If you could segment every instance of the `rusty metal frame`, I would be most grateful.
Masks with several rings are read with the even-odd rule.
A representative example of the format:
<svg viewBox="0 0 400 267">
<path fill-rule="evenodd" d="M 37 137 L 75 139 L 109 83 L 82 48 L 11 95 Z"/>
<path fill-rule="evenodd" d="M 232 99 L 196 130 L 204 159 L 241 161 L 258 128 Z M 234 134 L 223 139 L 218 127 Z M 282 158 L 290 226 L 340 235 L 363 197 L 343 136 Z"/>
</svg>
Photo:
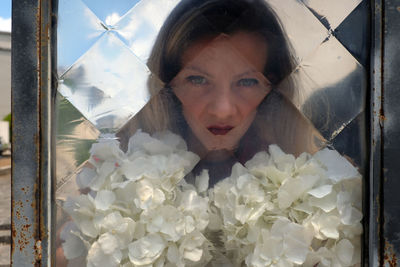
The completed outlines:
<svg viewBox="0 0 400 267">
<path fill-rule="evenodd" d="M 12 125 L 13 129 L 12 144 L 12 229 L 11 262 L 12 266 L 54 266 L 54 251 L 52 247 L 55 235 L 52 231 L 54 227 L 54 193 L 52 180 L 54 167 L 52 158 L 55 138 L 52 134 L 52 110 L 56 80 L 52 74 L 55 64 L 56 20 L 57 0 L 13 0 L 12 53 Z M 387 37 L 394 37 L 400 41 L 399 0 L 392 2 L 380 0 L 371 0 L 371 28 L 370 111 L 370 144 L 369 183 L 366 189 L 365 244 L 365 266 L 397 266 L 398 261 L 395 255 L 399 253 L 399 248 L 392 245 L 396 240 L 396 234 L 400 236 L 400 226 L 387 225 L 387 216 L 395 216 L 399 209 L 400 194 L 396 193 L 400 188 L 395 188 L 398 179 L 386 167 L 400 158 L 400 151 L 389 150 L 387 144 L 395 143 L 400 147 L 399 138 L 395 139 L 393 132 L 400 136 L 400 123 L 398 119 L 388 123 L 386 117 L 400 117 L 400 109 L 390 108 L 384 100 L 396 97 L 396 93 L 400 87 L 400 79 L 386 79 L 385 74 L 392 66 L 386 62 L 394 62 L 400 66 L 400 59 L 386 43 Z"/>
<path fill-rule="evenodd" d="M 399 159 L 400 155 L 400 107 L 399 103 L 400 97 L 400 76 L 398 72 L 400 67 L 400 57 L 398 51 L 398 40 L 400 40 L 400 0 L 393 1 L 375 0 L 372 4 L 372 24 L 371 75 L 371 130 L 370 137 L 371 141 L 370 156 L 369 211 L 369 245 L 369 266 L 398 266 L 400 262 L 398 258 L 400 251 L 400 181 L 399 177 L 400 169 Z"/>
<path fill-rule="evenodd" d="M 380 74 L 375 74 L 380 76 L 381 87 L 380 92 L 376 92 L 376 100 L 375 105 L 380 104 L 379 113 L 374 114 L 375 121 L 379 122 L 380 130 L 380 158 L 379 175 L 373 178 L 380 181 L 380 191 L 379 200 L 380 204 L 379 219 L 380 226 L 378 232 L 380 239 L 379 243 L 380 247 L 380 264 L 384 266 L 398 266 L 400 262 L 398 258 L 400 251 L 400 181 L 399 177 L 400 169 L 399 159 L 400 155 L 400 107 L 399 103 L 400 97 L 400 77 L 399 73 L 400 65 L 400 59 L 398 45 L 400 38 L 400 0 L 393 1 L 383 1 L 380 3 L 381 21 L 380 29 L 381 33 L 376 42 L 381 44 L 380 51 Z"/>
<path fill-rule="evenodd" d="M 52 107 L 52 68 L 54 60 L 52 49 L 54 41 L 53 27 L 54 1 L 50 0 L 13 0 L 12 7 L 12 128 L 12 179 L 11 183 L 12 191 L 12 223 L 11 266 L 51 266 L 51 243 L 53 225 L 52 214 L 53 191 L 51 150 L 52 146 L 51 121 Z"/>
<path fill-rule="evenodd" d="M 382 164 L 381 160 L 382 154 L 382 123 L 381 119 L 382 109 L 381 101 L 382 97 L 382 78 L 383 80 L 382 57 L 383 50 L 382 41 L 383 34 L 382 27 L 383 21 L 382 0 L 374 0 L 371 4 L 371 28 L 372 32 L 371 37 L 371 52 L 370 87 L 371 91 L 370 96 L 370 146 L 370 169 L 369 176 L 370 180 L 367 192 L 369 200 L 369 214 L 368 223 L 364 226 L 368 226 L 368 234 L 366 228 L 364 233 L 368 235 L 368 240 L 369 266 L 383 266 L 381 236 L 382 230 L 382 183 L 381 176 Z"/>
</svg>

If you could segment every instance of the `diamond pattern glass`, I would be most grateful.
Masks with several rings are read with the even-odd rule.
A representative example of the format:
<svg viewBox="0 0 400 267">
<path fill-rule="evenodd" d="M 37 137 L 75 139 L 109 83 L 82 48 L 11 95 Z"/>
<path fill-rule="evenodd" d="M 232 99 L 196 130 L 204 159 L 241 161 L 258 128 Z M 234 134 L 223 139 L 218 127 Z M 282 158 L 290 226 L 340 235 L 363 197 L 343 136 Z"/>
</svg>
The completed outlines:
<svg viewBox="0 0 400 267">
<path fill-rule="evenodd" d="M 314 12 L 323 20 L 327 22 L 330 30 L 335 30 L 343 21 L 363 0 L 338 0 L 334 1 L 328 0 L 302 0 L 305 4 L 308 7 Z"/>
<path fill-rule="evenodd" d="M 322 43 L 324 39 L 328 37 L 329 32 L 307 8 L 302 2 L 293 0 L 266 0 L 274 9 L 280 19 L 292 46 L 298 62 L 299 62 L 314 50 Z"/>
<path fill-rule="evenodd" d="M 104 36 L 61 77 L 59 88 L 60 93 L 67 99 L 90 121 L 100 130 L 111 129 L 116 129 L 122 126 L 128 119 L 139 111 L 147 102 L 150 97 L 147 88 L 147 82 L 148 78 L 151 74 L 146 65 L 139 60 L 121 41 L 113 32 L 107 32 Z"/>
<path fill-rule="evenodd" d="M 101 22 L 91 10 L 80 0 L 59 0 L 59 9 L 63 12 L 59 12 L 58 21 L 57 48 L 58 53 L 57 58 L 58 64 L 57 66 L 58 74 L 61 75 L 87 51 L 101 36 L 104 32 L 104 27 L 101 26 Z"/>
<path fill-rule="evenodd" d="M 165 21 L 180 0 L 60 0 L 59 5 L 57 70 L 59 75 L 56 109 L 57 113 L 56 152 L 57 163 L 56 178 L 56 196 L 60 210 L 57 217 L 59 227 L 67 221 L 61 210 L 62 202 L 70 196 L 84 193 L 77 183 L 79 174 L 88 163 L 89 149 L 102 133 L 117 133 L 125 150 L 127 145 L 126 140 L 137 129 L 153 123 L 152 118 L 143 124 L 140 120 L 151 105 L 158 104 L 157 99 L 163 98 L 179 104 L 175 109 L 182 111 L 175 91 L 171 94 L 170 84 L 163 89 L 162 83 L 147 65 L 155 41 Z M 363 0 L 265 0 L 276 12 L 288 37 L 296 63 L 290 75 L 279 84 L 277 94 L 273 93 L 262 101 L 270 102 L 268 107 L 278 116 L 265 119 L 259 129 L 272 128 L 288 117 L 295 116 L 288 120 L 297 124 L 285 129 L 302 128 L 308 135 L 296 140 L 305 143 L 311 138 L 318 149 L 329 144 L 343 154 L 350 156 L 358 166 L 364 166 L 366 149 L 366 144 L 362 134 L 365 128 L 366 74 L 364 66 L 358 62 L 367 47 L 359 43 L 352 45 L 351 38 L 353 28 L 342 22 L 349 18 Z M 186 133 L 190 127 L 182 113 L 161 114 L 169 117 L 177 126 L 184 125 Z M 203 157 L 201 163 L 193 169 L 193 173 L 209 168 L 211 175 L 216 164 Z M 290 79 L 295 83 L 295 94 L 293 98 L 287 84 Z M 216 171 L 231 171 L 231 161 Z M 238 155 L 239 151 L 230 156 L 232 161 L 243 161 Z M 249 147 L 260 149 L 261 143 L 249 142 Z M 277 128 L 273 130 L 284 136 L 293 136 Z M 149 90 L 149 84 L 156 84 L 159 88 Z M 271 137 L 270 144 L 276 141 Z"/>
<path fill-rule="evenodd" d="M 140 3 L 140 0 L 118 0 L 117 3 L 115 1 L 103 0 L 82 0 L 91 11 L 103 22 L 105 26 L 112 27 L 118 22 L 120 18 L 124 15 L 137 4 Z"/>
<path fill-rule="evenodd" d="M 318 49 L 311 55 L 301 62 L 297 69 L 292 73 L 297 83 L 297 96 L 294 104 L 299 107 L 321 132 L 326 139 L 331 140 L 354 118 L 364 109 L 365 104 L 366 78 L 365 70 L 345 48 L 332 36 L 318 47 Z"/>
<path fill-rule="evenodd" d="M 70 175 L 75 172 L 78 166 L 79 166 L 87 160 L 89 156 L 88 152 L 92 144 L 96 141 L 99 136 L 99 132 L 87 119 L 82 116 L 80 112 L 69 103 L 66 99 L 59 95 L 58 94 L 56 103 L 57 111 L 57 134 L 56 139 L 57 167 L 56 171 L 57 181 L 56 188 L 60 188 L 69 178 Z"/>
<path fill-rule="evenodd" d="M 149 56 L 154 44 L 155 39 L 164 21 L 171 11 L 179 1 L 177 0 L 154 0 L 152 1 L 142 1 L 127 13 L 115 26 L 116 31 L 124 42 L 143 62 L 147 62 Z"/>
<path fill-rule="evenodd" d="M 358 165 L 361 173 L 362 172 L 367 169 L 365 169 L 367 161 L 367 142 L 365 134 L 366 130 L 366 116 L 365 112 L 362 112 L 347 125 L 332 141 L 333 147 L 341 153 L 347 155 L 357 167 Z"/>
</svg>

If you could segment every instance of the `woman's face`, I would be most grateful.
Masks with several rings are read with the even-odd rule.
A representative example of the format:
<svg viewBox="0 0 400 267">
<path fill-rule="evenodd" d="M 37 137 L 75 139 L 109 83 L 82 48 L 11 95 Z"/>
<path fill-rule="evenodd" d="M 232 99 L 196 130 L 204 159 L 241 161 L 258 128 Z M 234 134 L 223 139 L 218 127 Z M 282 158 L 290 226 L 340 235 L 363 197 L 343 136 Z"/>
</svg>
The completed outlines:
<svg viewBox="0 0 400 267">
<path fill-rule="evenodd" d="M 207 39 L 196 42 L 183 52 L 182 69 L 171 83 L 175 93 L 182 104 L 183 114 L 195 138 L 199 140 L 206 150 L 233 150 L 237 145 L 254 120 L 258 106 L 270 90 L 270 85 L 263 73 L 264 68 L 268 58 L 267 51 L 267 44 L 261 36 L 251 33 L 239 32 L 232 35 L 222 35 L 213 39 Z"/>
</svg>

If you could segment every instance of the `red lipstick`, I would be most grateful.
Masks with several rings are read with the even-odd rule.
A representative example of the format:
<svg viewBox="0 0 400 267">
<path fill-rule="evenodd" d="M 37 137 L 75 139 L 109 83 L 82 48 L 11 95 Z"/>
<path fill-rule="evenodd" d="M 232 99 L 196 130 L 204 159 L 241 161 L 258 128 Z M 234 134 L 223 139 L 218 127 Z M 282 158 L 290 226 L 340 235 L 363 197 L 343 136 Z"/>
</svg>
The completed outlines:
<svg viewBox="0 0 400 267">
<path fill-rule="evenodd" d="M 207 128 L 212 134 L 217 135 L 226 135 L 229 131 L 233 129 L 233 127 L 231 126 L 211 126 Z"/>
</svg>

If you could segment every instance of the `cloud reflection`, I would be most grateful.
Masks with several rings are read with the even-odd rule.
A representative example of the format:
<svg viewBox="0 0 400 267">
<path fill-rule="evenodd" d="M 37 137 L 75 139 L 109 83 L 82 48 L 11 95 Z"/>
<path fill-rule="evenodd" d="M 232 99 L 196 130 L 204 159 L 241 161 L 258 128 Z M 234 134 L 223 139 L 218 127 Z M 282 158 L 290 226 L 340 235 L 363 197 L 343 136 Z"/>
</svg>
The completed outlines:
<svg viewBox="0 0 400 267">
<path fill-rule="evenodd" d="M 59 90 L 63 96 L 69 100 L 78 110 L 99 129 L 114 129 L 119 127 L 128 120 L 128 118 L 135 114 L 146 104 L 150 97 L 147 88 L 147 79 L 151 74 L 146 65 L 139 60 L 119 39 L 113 32 L 108 32 L 67 72 L 61 78 L 63 83 L 60 83 Z"/>
</svg>

